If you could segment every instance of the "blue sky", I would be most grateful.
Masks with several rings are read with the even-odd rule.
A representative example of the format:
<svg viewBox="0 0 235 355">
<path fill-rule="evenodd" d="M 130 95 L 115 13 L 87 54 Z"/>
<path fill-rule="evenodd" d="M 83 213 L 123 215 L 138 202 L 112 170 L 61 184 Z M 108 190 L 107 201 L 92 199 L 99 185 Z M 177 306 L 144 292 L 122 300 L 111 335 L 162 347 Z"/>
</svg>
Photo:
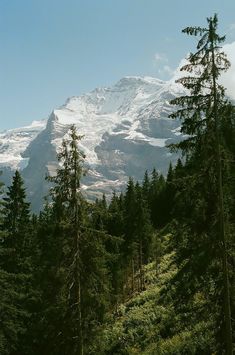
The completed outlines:
<svg viewBox="0 0 235 355">
<path fill-rule="evenodd" d="M 80 94 L 101 86 L 111 85 L 125 75 L 148 75 L 168 79 L 186 53 L 195 48 L 195 40 L 181 33 L 181 29 L 189 25 L 205 25 L 207 17 L 217 13 L 219 17 L 219 32 L 227 35 L 227 43 L 235 41 L 235 0 L 229 0 L 166 0 L 162 1 L 154 0 L 0 0 L 0 130 L 26 125 L 35 120 L 46 118 L 54 108 L 63 104 L 67 97 Z"/>
</svg>

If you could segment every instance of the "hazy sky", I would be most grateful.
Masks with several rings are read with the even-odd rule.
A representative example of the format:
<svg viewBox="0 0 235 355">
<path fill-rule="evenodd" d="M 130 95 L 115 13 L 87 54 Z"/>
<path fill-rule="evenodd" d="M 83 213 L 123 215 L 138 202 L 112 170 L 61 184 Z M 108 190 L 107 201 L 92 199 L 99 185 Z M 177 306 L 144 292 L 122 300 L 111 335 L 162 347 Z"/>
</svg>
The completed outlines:
<svg viewBox="0 0 235 355">
<path fill-rule="evenodd" d="M 162 1 L 154 0 L 0 0 L 0 130 L 26 125 L 35 120 L 46 118 L 54 108 L 63 104 L 67 97 L 80 94 L 101 86 L 111 85 L 125 75 L 147 75 L 167 79 L 171 77 L 172 73 L 186 53 L 195 48 L 195 40 L 181 33 L 181 29 L 189 25 L 206 25 L 206 17 L 211 16 L 216 12 L 219 17 L 219 34 L 227 34 L 227 43 L 235 42 L 235 0 L 166 0 Z"/>
</svg>

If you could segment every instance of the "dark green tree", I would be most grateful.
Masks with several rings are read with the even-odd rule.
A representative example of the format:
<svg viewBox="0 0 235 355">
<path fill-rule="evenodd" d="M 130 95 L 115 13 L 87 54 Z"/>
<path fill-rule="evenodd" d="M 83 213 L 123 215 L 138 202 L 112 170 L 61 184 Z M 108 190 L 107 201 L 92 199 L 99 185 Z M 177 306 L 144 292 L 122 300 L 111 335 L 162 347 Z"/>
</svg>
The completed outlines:
<svg viewBox="0 0 235 355">
<path fill-rule="evenodd" d="M 153 229 L 150 218 L 150 212 L 147 201 L 144 197 L 143 192 L 143 188 L 137 183 L 135 188 L 136 192 L 136 228 L 135 232 L 136 236 L 136 242 L 138 246 L 138 256 L 139 280 L 139 289 L 142 290 L 145 288 L 144 263 L 145 265 L 149 262 L 151 254 L 152 239 L 153 233 Z"/>
<path fill-rule="evenodd" d="M 70 322 L 71 326 L 69 338 L 72 339 L 72 344 L 65 345 L 72 353 L 83 354 L 84 348 L 82 311 L 81 286 L 81 237 L 82 233 L 81 228 L 84 223 L 83 204 L 80 188 L 80 181 L 83 174 L 83 167 L 84 155 L 78 148 L 78 142 L 82 137 L 78 136 L 76 132 L 75 126 L 71 126 L 70 140 L 63 140 L 61 152 L 58 155 L 58 159 L 61 166 L 57 171 L 56 176 L 48 179 L 55 184 L 51 191 L 51 195 L 53 200 L 55 214 L 58 219 L 57 224 L 63 229 L 63 233 L 68 234 L 65 244 L 67 251 L 65 255 L 69 264 L 65 265 L 67 275 L 65 280 L 66 284 L 64 290 L 65 294 L 64 296 L 67 303 L 65 318 Z"/>
<path fill-rule="evenodd" d="M 226 163 L 222 161 L 222 136 L 221 129 L 224 118 L 224 111 L 228 104 L 225 99 L 225 90 L 218 82 L 220 74 L 228 69 L 229 63 L 224 53 L 220 50 L 220 46 L 224 41 L 226 37 L 220 37 L 217 32 L 218 21 L 216 14 L 212 17 L 207 19 L 208 27 L 204 28 L 198 27 L 187 27 L 182 31 L 187 34 L 200 37 L 196 52 L 189 55 L 187 64 L 180 69 L 190 74 L 178 80 L 188 91 L 186 95 L 173 100 L 172 104 L 179 106 L 178 110 L 171 115 L 172 118 L 178 118 L 182 120 L 181 132 L 189 137 L 173 147 L 181 149 L 186 156 L 189 174 L 184 183 L 184 190 L 191 198 L 191 224 L 190 228 L 193 233 L 189 241 L 190 248 L 194 255 L 187 264 L 194 264 L 194 273 L 199 279 L 203 272 L 209 276 L 216 267 L 217 261 L 221 261 L 223 300 L 223 309 L 220 313 L 220 319 L 224 319 L 225 328 L 224 339 L 227 354 L 232 354 L 232 340 L 229 279 L 228 256 L 228 245 L 224 197 L 223 169 Z M 221 285 L 216 281 L 216 292 L 220 294 Z M 192 238 L 198 239 L 192 242 Z"/>
<path fill-rule="evenodd" d="M 92 223 L 92 216 L 89 205 L 85 201 L 81 193 L 81 179 L 84 174 L 84 155 L 80 150 L 78 146 L 79 141 L 82 137 L 78 135 L 74 126 L 72 126 L 70 132 L 69 139 L 63 141 L 61 151 L 58 156 L 60 167 L 57 171 L 57 175 L 48 179 L 55 184 L 51 191 L 54 220 L 54 228 L 58 230 L 57 238 L 61 240 L 60 244 L 62 247 L 61 258 L 59 262 L 59 268 L 62 273 L 61 279 L 60 300 L 64 314 L 63 324 L 61 329 L 56 333 L 60 334 L 62 348 L 66 353 L 75 354 L 80 354 L 87 353 L 88 345 L 91 340 L 91 336 L 94 329 L 95 323 L 102 320 L 103 315 L 106 304 L 106 294 L 108 290 L 108 278 L 106 272 L 106 265 L 104 244 L 105 242 L 105 232 L 95 229 Z"/>
<path fill-rule="evenodd" d="M 3 204 L 2 213 L 3 217 L 2 226 L 3 230 L 7 233 L 7 237 L 4 242 L 7 248 L 11 249 L 11 256 L 6 262 L 5 268 L 9 271 L 15 272 L 19 272 L 23 271 L 24 265 L 27 261 L 27 257 L 29 257 L 30 241 L 29 229 L 30 227 L 30 219 L 29 204 L 26 200 L 26 196 L 25 189 L 23 185 L 23 181 L 20 174 L 17 170 L 13 176 L 12 185 L 8 187 L 8 190 L 5 197 L 3 197 Z"/>
<path fill-rule="evenodd" d="M 136 231 L 137 225 L 136 210 L 137 212 L 137 200 L 135 186 L 133 179 L 129 178 L 124 199 L 124 225 L 125 231 L 123 247 L 124 249 L 124 261 L 125 259 L 127 278 L 131 273 L 131 291 L 133 292 L 135 288 L 135 272 L 137 271 L 138 265 L 137 267 L 138 248 Z"/>
<path fill-rule="evenodd" d="M 32 308 L 31 310 L 32 296 L 31 277 L 30 242 L 30 224 L 29 205 L 26 201 L 26 197 L 22 178 L 16 170 L 12 184 L 8 189 L 5 196 L 1 202 L 1 211 L 0 222 L 1 226 L 0 235 L 0 331 L 0 352 L 3 354 L 16 354 L 20 352 L 24 352 L 27 346 L 25 342 L 27 338 L 27 329 L 30 323 Z"/>
</svg>

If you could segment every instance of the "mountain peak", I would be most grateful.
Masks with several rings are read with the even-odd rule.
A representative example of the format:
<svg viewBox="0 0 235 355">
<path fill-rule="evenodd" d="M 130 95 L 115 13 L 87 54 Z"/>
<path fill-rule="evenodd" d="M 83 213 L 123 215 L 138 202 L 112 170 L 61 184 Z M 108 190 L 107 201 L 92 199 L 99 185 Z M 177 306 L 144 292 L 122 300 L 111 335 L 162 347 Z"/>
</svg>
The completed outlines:
<svg viewBox="0 0 235 355">
<path fill-rule="evenodd" d="M 20 168 L 25 179 L 32 201 L 36 206 L 38 197 L 46 193 L 47 188 L 44 179 L 46 173 L 54 173 L 57 165 L 56 155 L 61 145 L 62 139 L 66 137 L 70 126 L 75 123 L 79 133 L 85 137 L 79 143 L 80 149 L 86 154 L 86 164 L 88 168 L 88 173 L 83 182 L 85 193 L 90 197 L 94 197 L 102 193 L 111 194 L 113 190 L 120 191 L 130 176 L 141 180 L 145 170 L 151 170 L 154 166 L 163 173 L 166 173 L 170 161 L 174 162 L 178 157 L 169 152 L 166 145 L 178 139 L 178 131 L 179 123 L 168 118 L 171 108 L 168 101 L 177 95 L 177 87 L 171 83 L 147 76 L 126 76 L 112 86 L 104 88 L 99 88 L 79 96 L 74 96 L 67 99 L 65 104 L 53 110 L 47 121 L 47 125 L 35 122 L 30 126 L 0 134 L 0 148 L 1 158 L 0 163 L 2 167 Z"/>
<path fill-rule="evenodd" d="M 148 84 L 157 85 L 164 85 L 166 82 L 157 78 L 152 77 L 148 76 L 125 76 L 122 78 L 117 82 L 115 86 L 124 85 L 144 85 Z"/>
</svg>

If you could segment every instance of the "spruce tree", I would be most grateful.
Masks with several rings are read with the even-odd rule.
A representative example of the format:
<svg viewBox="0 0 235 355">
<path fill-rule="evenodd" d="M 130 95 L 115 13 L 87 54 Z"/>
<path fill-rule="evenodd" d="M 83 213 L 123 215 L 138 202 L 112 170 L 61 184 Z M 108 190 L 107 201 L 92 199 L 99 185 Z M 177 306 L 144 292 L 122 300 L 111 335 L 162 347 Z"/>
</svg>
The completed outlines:
<svg viewBox="0 0 235 355">
<path fill-rule="evenodd" d="M 32 297 L 31 282 L 30 252 L 29 247 L 30 242 L 29 227 L 30 222 L 29 215 L 29 205 L 25 200 L 25 192 L 20 174 L 17 171 L 13 177 L 13 181 L 1 202 L 0 217 L 0 296 L 0 350 L 1 354 L 13 354 L 24 353 L 26 348 L 25 339 L 30 321 L 30 298 Z M 1 193 L 3 193 L 1 184 Z"/>
<path fill-rule="evenodd" d="M 82 138 L 77 135 L 75 126 L 72 126 L 70 132 L 70 140 L 63 140 L 61 152 L 58 155 L 59 162 L 62 166 L 57 171 L 56 176 L 48 179 L 55 184 L 51 191 L 51 195 L 53 199 L 55 214 L 58 219 L 57 223 L 64 225 L 63 232 L 68 233 L 67 246 L 67 255 L 65 255 L 69 264 L 65 265 L 67 269 L 66 285 L 64 290 L 66 302 L 68 302 L 67 309 L 65 316 L 71 322 L 71 334 L 68 334 L 69 338 L 73 339 L 70 344 L 65 345 L 72 353 L 76 353 L 82 355 L 84 351 L 82 310 L 81 287 L 81 227 L 83 223 L 83 202 L 80 190 L 80 180 L 83 174 L 83 165 L 84 155 L 78 148 L 78 141 Z"/>
<path fill-rule="evenodd" d="M 8 259 L 6 267 L 8 271 L 17 272 L 23 271 L 24 265 L 27 261 L 27 253 L 29 253 L 30 238 L 29 233 L 30 219 L 29 204 L 26 200 L 26 196 L 25 189 L 23 185 L 23 181 L 20 174 L 17 170 L 13 177 L 12 181 L 12 185 L 8 187 L 8 190 L 5 197 L 3 197 L 3 206 L 2 210 L 3 218 L 3 230 L 7 232 L 8 236 L 5 242 L 6 246 L 11 249 L 12 254 L 10 259 Z"/>
<path fill-rule="evenodd" d="M 108 208 L 107 231 L 110 237 L 107 241 L 106 246 L 107 251 L 109 252 L 111 257 L 110 260 L 109 267 L 111 278 L 112 292 L 111 297 L 111 301 L 115 306 L 117 311 L 118 304 L 120 300 L 122 300 L 123 295 L 124 279 L 124 274 L 125 264 L 126 258 L 124 257 L 125 253 L 124 246 L 124 214 L 123 199 L 123 195 L 117 196 L 114 191 Z"/>
<path fill-rule="evenodd" d="M 138 248 L 137 237 L 136 233 L 137 223 L 136 213 L 137 209 L 137 199 L 134 181 L 132 178 L 129 178 L 124 199 L 124 217 L 125 233 L 123 246 L 124 248 L 124 255 L 127 271 L 127 276 L 131 273 L 131 291 L 134 292 L 135 286 L 135 273 L 137 270 L 138 264 L 137 266 Z"/>
<path fill-rule="evenodd" d="M 200 37 L 196 52 L 189 55 L 187 64 L 180 69 L 190 74 L 177 80 L 189 91 L 187 95 L 174 99 L 171 103 L 181 107 L 170 116 L 182 120 L 181 132 L 189 137 L 173 147 L 180 148 L 186 156 L 189 175 L 184 189 L 194 202 L 193 213 L 190 217 L 192 221 L 191 227 L 196 234 L 201 236 L 194 245 L 198 252 L 191 261 L 204 255 L 204 261 L 199 262 L 205 267 L 204 273 L 209 271 L 208 266 L 212 270 L 217 260 L 221 259 L 223 284 L 223 310 L 220 314 L 221 319 L 224 311 L 224 318 L 226 330 L 224 336 L 227 354 L 232 354 L 232 340 L 229 279 L 228 264 L 228 243 L 226 231 L 226 220 L 224 204 L 224 195 L 223 176 L 221 127 L 224 117 L 224 110 L 227 105 L 225 98 L 225 90 L 218 82 L 220 74 L 228 69 L 229 63 L 225 55 L 220 49 L 220 44 L 224 42 L 226 36 L 220 37 L 217 32 L 218 20 L 216 15 L 207 19 L 208 28 L 188 27 L 182 31 L 187 34 Z M 197 269 L 198 277 L 201 271 L 197 259 L 198 266 L 194 265 Z M 194 189 L 198 189 L 200 195 L 196 196 Z M 219 285 L 217 281 L 217 292 L 219 292 Z"/>
<path fill-rule="evenodd" d="M 51 191 L 54 220 L 54 228 L 58 230 L 56 238 L 60 239 L 61 253 L 61 258 L 57 267 L 62 271 L 61 284 L 61 289 L 58 290 L 63 314 L 63 323 L 57 332 L 61 341 L 60 345 L 65 353 L 76 354 L 83 354 L 88 352 L 88 345 L 91 341 L 95 326 L 98 321 L 102 321 L 103 313 L 106 306 L 108 286 L 109 280 L 106 273 L 106 255 L 104 247 L 105 241 L 105 233 L 101 230 L 96 229 L 92 224 L 92 214 L 90 206 L 84 199 L 81 192 L 81 179 L 84 174 L 84 155 L 80 150 L 78 146 L 79 141 L 82 137 L 77 134 L 75 126 L 71 126 L 68 140 L 63 140 L 61 151 L 58 156 L 60 166 L 55 177 L 48 178 L 54 185 Z"/>
<path fill-rule="evenodd" d="M 135 187 L 136 193 L 136 204 L 137 202 L 136 211 L 136 228 L 135 232 L 136 236 L 136 242 L 138 246 L 138 264 L 140 279 L 140 290 L 143 290 L 145 286 L 144 265 L 148 263 L 150 258 L 151 252 L 152 240 L 153 230 L 150 218 L 150 213 L 149 208 L 147 202 L 144 197 L 142 187 L 137 183 Z"/>
</svg>

